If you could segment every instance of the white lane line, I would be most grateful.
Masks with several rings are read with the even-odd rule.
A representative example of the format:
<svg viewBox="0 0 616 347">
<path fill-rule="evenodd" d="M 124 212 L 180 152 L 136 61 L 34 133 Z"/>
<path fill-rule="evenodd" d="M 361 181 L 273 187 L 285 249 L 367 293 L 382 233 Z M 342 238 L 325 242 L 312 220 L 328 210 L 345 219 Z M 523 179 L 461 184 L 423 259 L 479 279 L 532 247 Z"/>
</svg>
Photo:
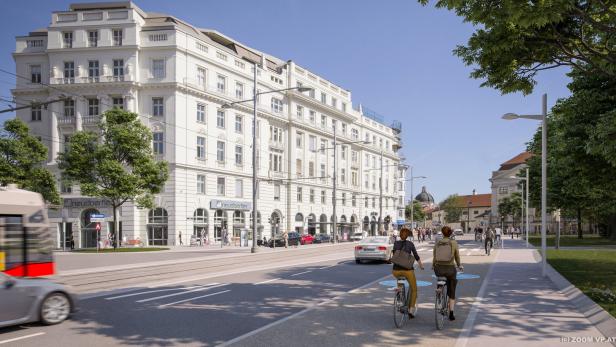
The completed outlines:
<svg viewBox="0 0 616 347">
<path fill-rule="evenodd" d="M 308 273 L 313 272 L 310 270 L 308 271 L 306 271 L 290 275 L 292 277 Z"/>
<path fill-rule="evenodd" d="M 351 255 L 346 255 L 338 257 L 318 260 L 311 260 L 303 262 L 294 263 L 269 266 L 271 265 L 259 267 L 245 268 L 240 270 L 236 270 L 213 273 L 207 275 L 190 277 L 180 280 L 176 280 L 168 282 L 155 283 L 147 287 L 154 288 L 179 284 L 189 282 L 207 279 L 239 274 L 244 273 L 259 271 L 264 271 L 277 269 L 282 268 L 289 268 L 302 265 L 309 264 L 313 264 L 332 261 L 346 259 L 350 259 L 354 257 Z"/>
<path fill-rule="evenodd" d="M 335 264 L 333 265 L 327 266 L 319 268 L 319 270 L 322 270 L 337 266 L 340 264 Z"/>
<path fill-rule="evenodd" d="M 201 291 L 209 289 L 226 285 L 227 284 L 222 284 L 214 283 L 209 286 L 201 287 L 195 289 L 182 291 L 183 292 L 159 296 L 140 300 L 136 301 L 138 303 L 148 302 L 150 301 L 176 296 L 183 295 L 188 293 Z"/>
<path fill-rule="evenodd" d="M 273 322 L 249 332 L 227 341 L 217 346 L 222 347 L 229 346 L 237 342 L 242 340 L 278 325 L 311 311 L 319 307 L 341 299 L 350 294 L 352 294 L 358 291 L 371 286 L 387 278 L 391 278 L 391 274 L 389 274 L 376 280 L 351 290 L 336 297 L 312 304 L 306 308 L 300 311 Z"/>
<path fill-rule="evenodd" d="M 38 336 L 43 335 L 46 333 L 44 332 L 38 332 L 40 333 L 36 333 L 19 337 L 14 338 L 0 341 L 0 344 L 4 344 L 21 340 L 29 338 Z"/>
<path fill-rule="evenodd" d="M 478 312 L 481 308 L 481 304 L 484 299 L 485 293 L 487 289 L 488 283 L 494 268 L 494 266 L 497 262 L 500 254 L 499 252 L 491 264 L 486 274 L 474 301 L 461 331 L 456 341 L 455 347 L 466 347 L 467 344 L 473 330 Z"/>
<path fill-rule="evenodd" d="M 157 307 L 161 308 L 172 305 L 181 303 L 198 299 L 208 297 L 225 293 L 231 291 L 229 290 L 225 290 L 223 291 L 217 292 L 204 295 L 186 299 L 170 303 L 160 305 Z"/>
<path fill-rule="evenodd" d="M 276 281 L 280 279 L 281 278 L 275 278 L 273 279 L 272 279 L 256 283 L 254 284 L 256 285 L 268 283 Z"/>
<path fill-rule="evenodd" d="M 174 288 L 164 289 L 154 290 L 142 292 L 128 294 L 116 296 L 105 298 L 105 300 L 115 300 L 117 299 L 129 297 L 141 295 L 168 291 L 183 290 L 187 290 L 197 288 L 202 286 L 192 286 L 194 287 L 178 288 Z"/>
</svg>

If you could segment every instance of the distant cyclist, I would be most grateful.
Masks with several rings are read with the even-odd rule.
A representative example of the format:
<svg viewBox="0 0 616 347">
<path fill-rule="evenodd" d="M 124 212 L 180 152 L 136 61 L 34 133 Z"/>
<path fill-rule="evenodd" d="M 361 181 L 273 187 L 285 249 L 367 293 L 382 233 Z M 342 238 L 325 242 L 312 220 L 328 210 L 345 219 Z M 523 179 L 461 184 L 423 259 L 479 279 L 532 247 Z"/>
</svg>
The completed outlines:
<svg viewBox="0 0 616 347">
<path fill-rule="evenodd" d="M 492 228 L 488 228 L 485 234 L 485 240 L 484 244 L 485 250 L 486 255 L 488 255 L 488 244 L 491 249 L 493 246 L 493 242 L 495 237 L 494 232 Z"/>
<path fill-rule="evenodd" d="M 449 298 L 449 319 L 453 321 L 455 318 L 454 314 L 455 298 L 457 282 L 457 274 L 456 265 L 463 272 L 463 266 L 461 265 L 458 245 L 456 241 L 451 239 L 452 229 L 445 225 L 441 230 L 443 237 L 440 241 L 436 241 L 433 251 L 433 268 L 436 276 L 447 277 L 447 294 Z"/>
</svg>

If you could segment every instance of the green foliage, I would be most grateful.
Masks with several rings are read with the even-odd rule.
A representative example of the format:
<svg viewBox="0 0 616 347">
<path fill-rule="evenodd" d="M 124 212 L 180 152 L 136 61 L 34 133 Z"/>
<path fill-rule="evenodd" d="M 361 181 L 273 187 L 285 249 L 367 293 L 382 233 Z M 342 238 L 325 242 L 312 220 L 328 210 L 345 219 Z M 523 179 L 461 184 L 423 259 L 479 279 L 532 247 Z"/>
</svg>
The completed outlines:
<svg viewBox="0 0 616 347">
<path fill-rule="evenodd" d="M 506 218 L 510 216 L 515 217 L 513 218 L 521 217 L 522 201 L 522 195 L 518 192 L 516 192 L 511 194 L 511 195 L 501 199 L 498 204 L 498 214 Z"/>
<path fill-rule="evenodd" d="M 616 181 L 613 176 L 616 169 L 615 125 L 616 95 L 616 79 L 609 76 L 598 74 L 590 76 L 575 70 L 570 74 L 574 81 L 568 85 L 573 94 L 568 98 L 559 100 L 548 119 L 548 207 L 553 210 L 561 209 L 564 215 L 577 216 L 577 210 L 581 211 L 584 217 L 596 219 L 607 227 L 611 228 L 611 235 L 616 236 L 616 227 L 613 216 L 616 215 Z M 541 137 L 539 129 L 528 146 L 529 151 L 535 154 L 529 161 L 531 203 L 538 207 L 540 202 L 541 148 Z"/>
<path fill-rule="evenodd" d="M 520 91 L 526 94 L 531 93 L 536 82 L 535 76 L 541 71 L 564 66 L 573 67 L 590 76 L 597 72 L 616 78 L 616 7 L 612 1 L 561 0 L 537 1 L 503 0 L 498 1 L 486 0 L 437 0 L 436 7 L 451 10 L 472 24 L 476 29 L 466 45 L 457 47 L 454 51 L 466 64 L 474 67 L 471 77 L 485 80 L 481 85 L 495 88 L 504 93 Z M 419 0 L 423 5 L 427 4 L 429 0 Z"/>
<path fill-rule="evenodd" d="M 423 211 L 423 207 L 419 201 L 415 200 L 413 200 L 413 217 L 414 221 L 422 221 L 426 216 L 425 212 Z M 406 219 L 410 220 L 411 214 L 411 205 L 410 203 L 406 205 L 405 210 L 405 217 Z"/>
<path fill-rule="evenodd" d="M 15 183 L 21 188 L 40 193 L 47 202 L 54 204 L 60 204 L 60 197 L 56 188 L 56 182 L 53 174 L 48 170 L 44 166 L 47 160 L 47 148 L 36 138 L 29 134 L 27 125 L 19 119 L 11 119 L 4 122 L 4 130 L 0 137 L 0 185 L 6 185 L 10 183 Z"/>
<path fill-rule="evenodd" d="M 463 201 L 457 194 L 454 194 L 449 196 L 444 200 L 440 204 L 440 208 L 445 211 L 445 223 L 452 223 L 459 222 L 461 217 Z"/>
<path fill-rule="evenodd" d="M 150 130 L 139 121 L 137 114 L 117 109 L 113 109 L 104 113 L 104 119 L 100 124 L 101 134 L 84 131 L 75 133 L 71 138 L 69 149 L 59 155 L 59 166 L 62 170 L 64 176 L 80 184 L 82 194 L 107 199 L 115 208 L 130 200 L 142 207 L 153 207 L 152 195 L 159 193 L 168 177 L 167 163 L 163 161 L 158 162 L 153 159 L 151 148 L 152 136 Z"/>
</svg>

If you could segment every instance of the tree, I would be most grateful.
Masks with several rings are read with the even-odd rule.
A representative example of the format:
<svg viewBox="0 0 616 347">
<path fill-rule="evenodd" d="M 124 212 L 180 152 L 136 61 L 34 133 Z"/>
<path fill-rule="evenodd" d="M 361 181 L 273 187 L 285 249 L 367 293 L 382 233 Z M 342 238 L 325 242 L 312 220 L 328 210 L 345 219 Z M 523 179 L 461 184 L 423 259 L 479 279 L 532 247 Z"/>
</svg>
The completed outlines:
<svg viewBox="0 0 616 347">
<path fill-rule="evenodd" d="M 154 161 L 151 148 L 152 135 L 149 129 L 140 122 L 137 114 L 115 108 L 104 113 L 104 118 L 100 123 L 101 135 L 87 131 L 81 131 L 74 134 L 71 138 L 68 150 L 60 154 L 59 165 L 63 172 L 64 176 L 80 184 L 82 195 L 99 197 L 109 201 L 113 209 L 115 242 L 114 247 L 119 244 L 119 223 L 117 213 L 118 208 L 128 201 L 133 201 L 140 207 L 153 208 L 153 194 L 159 193 L 168 177 L 167 163 L 163 161 Z"/>
<path fill-rule="evenodd" d="M 522 199 L 520 192 L 516 192 L 511 194 L 511 195 L 501 199 L 498 205 L 498 211 L 499 215 L 500 215 L 506 219 L 510 216 L 513 217 L 514 223 L 515 224 L 515 217 L 521 217 Z"/>
<path fill-rule="evenodd" d="M 29 134 L 27 125 L 19 119 L 11 119 L 4 122 L 4 130 L 0 137 L 0 185 L 6 185 L 10 183 L 17 184 L 20 188 L 40 193 L 48 203 L 56 204 L 60 204 L 60 197 L 56 187 L 56 181 L 54 176 L 49 170 L 44 167 L 47 159 L 47 148 L 36 138 Z"/>
<path fill-rule="evenodd" d="M 454 223 L 459 221 L 462 213 L 463 200 L 456 194 L 454 194 L 449 196 L 439 204 L 440 208 L 445 212 L 445 223 Z"/>
<path fill-rule="evenodd" d="M 426 216 L 425 212 L 423 211 L 423 207 L 419 201 L 415 200 L 413 200 L 413 219 L 415 222 L 423 220 Z M 411 215 L 411 205 L 410 203 L 406 205 L 405 210 L 405 217 L 406 219 L 410 219 Z"/>
<path fill-rule="evenodd" d="M 616 180 L 613 179 L 616 168 L 616 149 L 614 149 L 614 128 L 616 104 L 616 79 L 609 76 L 598 74 L 590 76 L 575 70 L 570 74 L 573 80 L 568 86 L 572 93 L 570 97 L 558 101 L 548 119 L 548 209 L 561 209 L 563 215 L 576 217 L 578 221 L 578 237 L 582 237 L 581 221 L 583 217 L 596 219 L 606 234 L 616 239 Z M 537 207 L 540 203 L 541 137 L 539 129 L 528 145 L 528 150 L 536 155 L 528 160 L 530 178 L 530 191 L 531 203 Z"/>
<path fill-rule="evenodd" d="M 524 1 L 516 0 L 437 0 L 436 7 L 452 10 L 477 28 L 465 46 L 458 46 L 453 52 L 467 64 L 475 67 L 470 77 L 485 80 L 481 85 L 495 88 L 504 93 L 521 91 L 525 94 L 531 93 L 536 82 L 534 77 L 541 71 L 556 68 L 562 66 L 573 67 L 590 76 L 596 73 L 616 77 L 616 10 L 613 1 L 601 0 L 593 1 L 579 0 Z M 429 0 L 419 0 L 423 5 L 427 4 Z"/>
</svg>

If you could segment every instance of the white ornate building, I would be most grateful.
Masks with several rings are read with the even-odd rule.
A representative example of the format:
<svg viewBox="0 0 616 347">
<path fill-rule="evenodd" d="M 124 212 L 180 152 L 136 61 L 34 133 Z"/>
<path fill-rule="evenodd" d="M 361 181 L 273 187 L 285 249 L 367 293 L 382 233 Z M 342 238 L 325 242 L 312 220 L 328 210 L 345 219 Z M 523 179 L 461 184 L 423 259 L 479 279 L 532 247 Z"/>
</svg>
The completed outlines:
<svg viewBox="0 0 616 347">
<path fill-rule="evenodd" d="M 201 29 L 168 15 L 144 12 L 132 2 L 73 4 L 67 11 L 53 12 L 50 27 L 17 38 L 14 56 L 18 78 L 13 95 L 18 104 L 71 98 L 45 107 L 18 110 L 17 117 L 27 122 L 31 130 L 49 149 L 49 166 L 58 176 L 64 201 L 62 210 L 49 212 L 61 240 L 60 221 L 66 221 L 78 247 L 94 247 L 95 228 L 89 217 L 96 212 L 111 216 L 109 205 L 103 200 L 80 196 L 79 187 L 61 181 L 56 162 L 58 152 L 63 150 L 72 133 L 82 130 L 97 131 L 99 118 L 109 108 L 120 107 L 139 114 L 142 120 L 154 133 L 153 147 L 156 157 L 169 163 L 170 179 L 155 200 L 157 208 L 144 211 L 127 202 L 121 209 L 121 235 L 126 241 L 139 238 L 152 245 L 178 245 L 180 232 L 185 244 L 190 236 L 206 229 L 211 239 L 218 238 L 224 221 L 237 237 L 241 228 L 250 226 L 252 187 L 252 103 L 247 103 L 224 110 L 220 105 L 252 97 L 253 61 L 259 64 L 257 90 L 261 92 L 298 86 L 313 87 L 313 92 L 288 91 L 263 95 L 259 99 L 257 137 L 259 188 L 259 231 L 268 238 L 274 228 L 314 233 L 331 231 L 332 203 L 336 200 L 338 221 L 343 234 L 360 227 L 376 233 L 380 196 L 378 179 L 382 153 L 383 177 L 382 198 L 383 216 L 394 222 L 403 212 L 404 193 L 403 170 L 399 170 L 400 126 L 390 127 L 360 107 L 352 108 L 351 92 L 290 61 L 284 61 L 244 45 L 214 30 Z M 333 129 L 337 132 L 338 197 L 332 198 L 333 155 Z M 101 226 L 105 236 L 112 224 L 110 220 Z M 367 140 L 371 144 L 349 142 Z"/>
</svg>

